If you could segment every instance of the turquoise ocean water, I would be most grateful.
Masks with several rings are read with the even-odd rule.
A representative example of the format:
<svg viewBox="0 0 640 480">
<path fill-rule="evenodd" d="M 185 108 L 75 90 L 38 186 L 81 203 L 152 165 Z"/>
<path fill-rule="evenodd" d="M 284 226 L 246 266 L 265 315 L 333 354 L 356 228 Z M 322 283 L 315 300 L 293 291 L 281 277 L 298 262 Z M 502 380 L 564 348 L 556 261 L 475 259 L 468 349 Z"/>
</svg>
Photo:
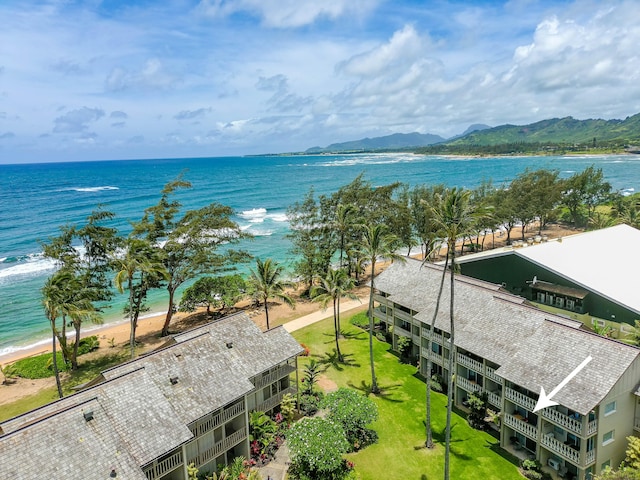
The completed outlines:
<svg viewBox="0 0 640 480">
<path fill-rule="evenodd" d="M 40 289 L 46 277 L 52 273 L 52 264 L 41 256 L 40 242 L 58 233 L 58 226 L 80 222 L 100 203 L 117 215 L 116 224 L 124 233 L 128 232 L 129 222 L 138 220 L 144 209 L 156 203 L 163 185 L 181 173 L 193 184 L 193 188 L 179 192 L 178 198 L 187 209 L 198 208 L 215 201 L 232 207 L 242 228 L 255 235 L 255 239 L 241 246 L 260 258 L 272 257 L 290 267 L 294 259 L 288 249 L 286 208 L 300 199 L 312 186 L 317 194 L 333 192 L 362 173 L 376 186 L 398 181 L 411 185 L 440 183 L 471 188 L 490 177 L 496 185 L 509 181 L 526 168 L 557 168 L 564 178 L 593 164 L 601 168 L 615 189 L 630 192 L 640 190 L 640 156 L 459 158 L 419 156 L 407 154 L 363 154 L 359 155 L 311 156 L 244 157 L 29 164 L 25 165 L 0 165 L 0 355 L 35 343 L 48 341 L 49 327 L 40 304 Z M 122 298 L 116 298 L 113 306 L 105 315 L 105 322 L 122 321 Z M 151 300 L 152 312 L 164 312 L 164 296 L 158 292 Z"/>
</svg>

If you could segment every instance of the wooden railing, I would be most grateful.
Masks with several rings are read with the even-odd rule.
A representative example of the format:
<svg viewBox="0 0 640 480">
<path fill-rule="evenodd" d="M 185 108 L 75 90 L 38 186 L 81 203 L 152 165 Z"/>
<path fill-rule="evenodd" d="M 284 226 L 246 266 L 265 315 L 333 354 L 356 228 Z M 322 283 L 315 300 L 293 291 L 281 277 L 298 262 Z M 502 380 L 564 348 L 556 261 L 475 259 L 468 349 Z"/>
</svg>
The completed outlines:
<svg viewBox="0 0 640 480">
<path fill-rule="evenodd" d="M 226 422 L 230 419 L 245 411 L 245 407 L 244 402 L 239 402 L 225 409 L 201 423 L 195 426 L 195 428 L 191 428 L 192 433 L 196 436 L 200 436 L 216 428 Z"/>
<path fill-rule="evenodd" d="M 490 403 L 498 408 L 502 408 L 502 397 L 499 395 L 493 392 L 487 392 L 489 404 Z"/>
<path fill-rule="evenodd" d="M 287 364 L 282 366 L 276 371 L 270 373 L 266 376 L 262 377 L 257 377 L 255 383 L 255 388 L 261 388 L 267 385 L 269 385 L 286 376 L 295 371 L 295 367 Z"/>
<path fill-rule="evenodd" d="M 530 411 L 534 410 L 537 401 L 533 399 L 522 393 L 516 391 L 506 386 L 505 391 L 505 397 L 509 400 L 525 408 Z"/>
<path fill-rule="evenodd" d="M 430 359 L 432 363 L 437 364 L 442 366 L 444 361 L 443 357 L 435 352 L 431 351 L 430 354 Z M 429 353 L 429 350 L 425 347 L 424 346 L 421 350 L 421 356 L 426 360 Z"/>
<path fill-rule="evenodd" d="M 552 408 L 546 408 L 541 411 L 542 416 L 547 419 L 557 424 L 574 433 L 582 434 L 582 422 L 568 416 Z"/>
<path fill-rule="evenodd" d="M 260 404 L 256 407 L 256 411 L 266 412 L 270 410 L 279 404 L 282 400 L 285 394 L 290 393 L 293 395 L 297 392 L 296 388 L 291 386 L 266 400 Z"/>
<path fill-rule="evenodd" d="M 205 464 L 218 457 L 222 453 L 228 450 L 247 437 L 247 429 L 245 425 L 238 430 L 215 444 L 211 447 L 201 452 L 188 460 L 188 464 L 194 463 L 196 467 L 200 467 Z"/>
<path fill-rule="evenodd" d="M 468 368 L 472 368 L 474 370 L 479 373 L 484 373 L 484 368 L 482 362 L 472 359 L 472 358 L 458 352 L 457 359 L 457 363 L 464 366 Z"/>
<path fill-rule="evenodd" d="M 482 390 L 482 386 L 478 385 L 463 377 L 457 376 L 456 378 L 456 382 L 458 386 L 469 392 L 477 392 Z"/>
<path fill-rule="evenodd" d="M 580 463 L 580 453 L 578 449 L 576 449 L 557 440 L 553 436 L 549 435 L 543 435 L 541 440 L 541 444 L 553 452 L 559 455 L 577 465 L 581 464 Z"/>
<path fill-rule="evenodd" d="M 183 462 L 182 451 L 180 450 L 174 454 L 167 458 L 159 462 L 144 469 L 144 472 L 148 480 L 153 480 L 161 477 L 167 473 L 181 466 Z"/>
<path fill-rule="evenodd" d="M 501 385 L 505 384 L 504 383 L 504 379 L 495 373 L 495 369 L 491 368 L 493 367 L 486 366 L 486 368 L 485 372 L 487 377 L 497 383 Z"/>
<path fill-rule="evenodd" d="M 516 418 L 512 414 L 504 413 L 504 423 L 508 426 L 517 431 L 525 435 L 533 440 L 537 440 L 537 427 Z"/>
</svg>

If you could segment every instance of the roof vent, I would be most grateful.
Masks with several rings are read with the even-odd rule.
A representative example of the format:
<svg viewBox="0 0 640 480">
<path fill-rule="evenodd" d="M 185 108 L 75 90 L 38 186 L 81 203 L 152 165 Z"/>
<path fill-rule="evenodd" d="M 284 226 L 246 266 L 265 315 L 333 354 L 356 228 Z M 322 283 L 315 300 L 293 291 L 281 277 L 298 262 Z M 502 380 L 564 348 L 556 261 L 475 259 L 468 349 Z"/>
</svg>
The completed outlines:
<svg viewBox="0 0 640 480">
<path fill-rule="evenodd" d="M 233 342 L 227 342 L 226 345 L 228 349 L 231 349 L 233 346 Z"/>
<path fill-rule="evenodd" d="M 172 385 L 174 385 L 178 383 L 178 376 L 171 376 L 173 377 L 169 377 L 169 379 Z"/>
<path fill-rule="evenodd" d="M 89 421 L 93 420 L 94 416 L 94 414 L 92 410 L 87 410 L 89 411 L 84 411 L 83 414 L 85 421 L 89 422 Z"/>
</svg>

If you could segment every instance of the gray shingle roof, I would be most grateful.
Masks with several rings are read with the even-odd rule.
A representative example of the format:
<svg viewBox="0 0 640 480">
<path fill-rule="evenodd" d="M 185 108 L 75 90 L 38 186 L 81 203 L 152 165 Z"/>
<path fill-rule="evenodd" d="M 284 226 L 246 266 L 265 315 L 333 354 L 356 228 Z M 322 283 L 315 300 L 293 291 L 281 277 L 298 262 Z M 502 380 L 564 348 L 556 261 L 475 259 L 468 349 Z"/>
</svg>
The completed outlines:
<svg viewBox="0 0 640 480">
<path fill-rule="evenodd" d="M 540 311 L 526 304 L 524 299 L 501 291 L 499 286 L 457 275 L 455 294 L 456 345 L 500 365 L 497 373 L 506 379 L 537 393 L 542 385 L 548 393 L 590 354 L 594 359 L 553 399 L 574 410 L 586 414 L 600 402 L 630 365 L 637 359 L 640 350 L 581 330 L 579 322 Z M 414 318 L 429 325 L 433 316 L 442 269 L 431 265 L 420 266 L 419 261 L 409 260 L 405 264 L 395 263 L 379 275 L 375 281 L 376 288 L 388 294 L 391 301 L 418 311 Z M 436 327 L 449 333 L 449 278 L 445 282 Z"/>
</svg>

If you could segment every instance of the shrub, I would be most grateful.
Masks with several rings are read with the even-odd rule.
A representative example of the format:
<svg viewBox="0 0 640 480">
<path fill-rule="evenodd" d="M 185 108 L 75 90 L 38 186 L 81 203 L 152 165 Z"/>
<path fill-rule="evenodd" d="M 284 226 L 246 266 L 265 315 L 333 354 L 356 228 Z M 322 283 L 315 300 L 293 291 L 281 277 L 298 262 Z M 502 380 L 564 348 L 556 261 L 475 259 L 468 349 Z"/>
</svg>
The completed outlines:
<svg viewBox="0 0 640 480">
<path fill-rule="evenodd" d="M 316 393 L 314 394 L 302 394 L 300 397 L 300 409 L 303 415 L 308 416 L 313 416 L 319 410 L 321 401 L 323 396 L 321 393 Z"/>
<path fill-rule="evenodd" d="M 91 336 L 81 339 L 79 343 L 78 355 L 83 355 L 94 351 L 99 348 L 99 341 L 97 336 Z"/>
<path fill-rule="evenodd" d="M 357 314 L 352 316 L 349 320 L 351 324 L 355 326 L 363 329 L 368 330 L 369 326 L 369 321 L 368 314 L 365 312 L 361 312 Z"/>
<path fill-rule="evenodd" d="M 351 450 L 358 450 L 378 440 L 376 432 L 371 433 L 367 426 L 378 418 L 378 413 L 376 404 L 369 398 L 353 390 L 345 388 L 340 388 L 335 392 L 327 395 L 322 403 L 322 408 L 328 409 L 327 419 L 340 424 L 343 428 Z"/>
<path fill-rule="evenodd" d="M 11 377 L 16 376 L 28 379 L 48 378 L 54 375 L 52 358 L 53 359 L 52 353 L 46 353 L 37 356 L 29 357 L 19 360 L 12 364 L 6 366 L 4 370 L 6 375 Z M 66 371 L 68 367 L 66 366 L 61 352 L 57 351 L 57 362 L 59 371 Z"/>
<path fill-rule="evenodd" d="M 471 427 L 477 429 L 484 429 L 485 425 L 485 421 L 484 420 L 487 415 L 488 397 L 487 393 L 483 392 L 482 394 L 473 393 L 469 394 L 467 402 L 470 412 L 468 416 L 468 422 Z"/>
<path fill-rule="evenodd" d="M 300 344 L 300 345 L 304 350 L 302 354 L 300 355 L 303 356 L 308 357 L 310 353 L 310 349 L 305 344 L 301 343 Z"/>
<path fill-rule="evenodd" d="M 438 374 L 433 374 L 431 380 L 431 389 L 436 392 L 441 393 L 447 393 L 447 385 L 445 380 L 442 376 Z"/>
<path fill-rule="evenodd" d="M 399 336 L 397 343 L 397 348 L 403 361 L 408 361 L 410 356 L 412 344 L 411 340 L 405 336 Z"/>
</svg>

